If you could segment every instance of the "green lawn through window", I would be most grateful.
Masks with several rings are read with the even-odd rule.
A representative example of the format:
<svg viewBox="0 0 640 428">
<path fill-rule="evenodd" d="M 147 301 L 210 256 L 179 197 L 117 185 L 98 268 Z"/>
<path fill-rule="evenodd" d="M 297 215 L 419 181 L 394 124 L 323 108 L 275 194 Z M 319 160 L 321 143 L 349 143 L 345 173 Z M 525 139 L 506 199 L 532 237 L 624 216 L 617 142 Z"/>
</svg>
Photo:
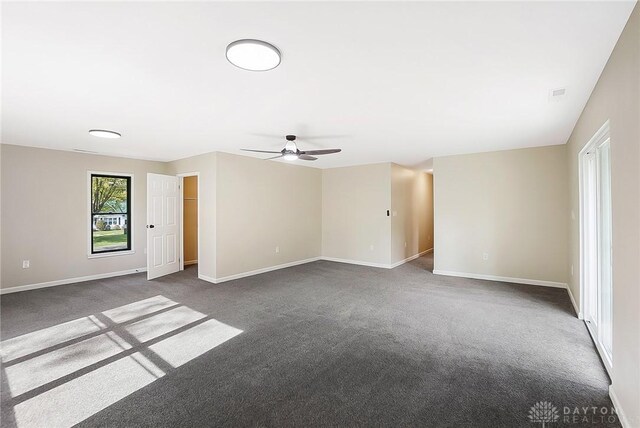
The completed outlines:
<svg viewBox="0 0 640 428">
<path fill-rule="evenodd" d="M 93 245 L 94 251 L 99 251 L 120 249 L 127 248 L 127 236 L 123 230 L 112 230 L 110 231 L 93 231 Z"/>
</svg>

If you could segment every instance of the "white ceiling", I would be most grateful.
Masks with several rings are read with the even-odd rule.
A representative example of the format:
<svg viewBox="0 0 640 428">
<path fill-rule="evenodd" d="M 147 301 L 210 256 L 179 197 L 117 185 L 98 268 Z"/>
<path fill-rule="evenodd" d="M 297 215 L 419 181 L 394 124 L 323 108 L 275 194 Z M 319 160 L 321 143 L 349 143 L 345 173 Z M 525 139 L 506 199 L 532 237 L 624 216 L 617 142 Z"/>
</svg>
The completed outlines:
<svg viewBox="0 0 640 428">
<path fill-rule="evenodd" d="M 328 167 L 390 161 L 406 165 L 418 165 L 434 156 L 558 144 L 565 144 L 634 6 L 634 2 L 439 2 L 219 3 L 196 2 L 4 3 L 2 14 L 2 143 L 71 150 L 80 149 L 133 158 L 171 160 L 213 151 L 239 152 L 240 147 L 279 151 L 286 141 L 271 136 L 298 133 L 300 150 L 339 147 L 344 151 L 303 165 Z M 240 38 L 259 38 L 275 44 L 283 53 L 282 64 L 273 71 L 259 73 L 243 71 L 226 62 L 225 45 Z M 90 128 L 112 129 L 124 135 L 120 140 L 98 139 L 87 134 Z M 568 95 L 560 102 L 549 102 L 549 90 L 566 86 Z"/>
</svg>

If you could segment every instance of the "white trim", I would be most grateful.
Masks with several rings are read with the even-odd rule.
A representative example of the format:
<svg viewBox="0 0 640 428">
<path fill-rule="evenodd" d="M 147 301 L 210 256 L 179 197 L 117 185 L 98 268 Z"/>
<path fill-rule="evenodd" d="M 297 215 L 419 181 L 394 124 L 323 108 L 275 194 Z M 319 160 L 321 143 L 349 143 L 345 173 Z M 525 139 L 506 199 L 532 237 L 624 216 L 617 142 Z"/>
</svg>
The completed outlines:
<svg viewBox="0 0 640 428">
<path fill-rule="evenodd" d="M 318 259 L 322 260 L 341 263 L 351 264 L 379 268 L 388 269 L 392 269 L 412 260 L 416 259 L 428 253 L 433 251 L 433 248 L 430 249 L 426 250 L 395 263 L 391 264 L 361 261 L 357 260 L 336 258 L 323 256 Z"/>
<path fill-rule="evenodd" d="M 632 428 L 632 426 L 620 404 L 619 400 L 612 385 L 609 385 L 609 395 L 616 410 L 618 417 L 619 421 L 623 428 Z"/>
<path fill-rule="evenodd" d="M 433 248 L 426 250 L 395 263 L 388 265 L 390 266 L 387 267 L 392 269 L 410 261 L 414 260 L 428 253 L 429 252 L 433 251 Z"/>
<path fill-rule="evenodd" d="M 217 283 L 216 279 L 212 277 L 207 276 L 199 273 L 198 276 L 199 279 L 215 284 Z"/>
<path fill-rule="evenodd" d="M 320 260 L 319 256 L 313 258 L 305 259 L 278 265 L 263 268 L 227 276 L 219 278 L 215 278 L 209 277 L 202 275 L 198 275 L 199 279 L 202 279 L 209 282 L 216 284 L 256 275 L 295 266 L 312 262 Z"/>
<path fill-rule="evenodd" d="M 386 264 L 368 262 L 335 258 L 321 256 L 287 263 L 259 269 L 227 276 L 220 278 L 215 278 L 199 274 L 197 278 L 216 284 L 269 272 L 290 267 L 317 261 L 322 260 L 334 262 L 352 264 L 385 269 L 391 269 L 409 261 L 413 260 L 433 250 L 434 249 L 429 249 L 392 265 Z"/>
<path fill-rule="evenodd" d="M 439 275 L 458 277 L 504 282 L 551 287 L 558 288 L 568 288 L 566 283 L 550 281 L 521 278 L 497 276 L 482 274 L 457 272 L 438 270 L 434 270 L 433 273 Z"/>
<path fill-rule="evenodd" d="M 607 372 L 610 378 L 613 378 L 612 367 L 612 362 L 608 355 L 604 351 L 600 343 L 597 339 L 597 337 L 594 331 L 595 326 L 589 320 L 583 320 L 593 342 Z"/>
<path fill-rule="evenodd" d="M 583 319 L 582 313 L 579 309 L 577 305 L 570 287 L 567 284 L 567 290 L 572 304 L 577 315 L 578 319 Z"/>
<path fill-rule="evenodd" d="M 429 249 L 406 259 L 393 265 L 375 263 L 326 257 L 316 257 L 249 271 L 220 278 L 215 278 L 200 274 L 198 274 L 198 278 L 215 284 L 269 272 L 321 260 L 359 265 L 388 269 L 391 269 L 402 264 L 415 259 L 434 250 Z M 4 294 L 54 286 L 107 278 L 137 273 L 146 272 L 148 268 L 144 267 L 143 268 L 133 269 L 122 271 L 59 280 L 0 289 L 0 294 Z"/>
<path fill-rule="evenodd" d="M 136 253 L 134 250 L 127 250 L 125 251 L 108 252 L 102 253 L 98 253 L 92 254 L 87 256 L 88 259 L 93 259 L 109 257 L 117 256 L 132 255 Z"/>
<path fill-rule="evenodd" d="M 612 378 L 612 356 L 607 353 L 601 345 L 600 335 L 600 331 L 602 327 L 600 319 L 596 320 L 597 326 L 588 320 L 591 312 L 588 302 L 588 294 L 586 290 L 586 284 L 588 276 L 588 267 L 593 264 L 585 250 L 587 246 L 585 239 L 589 226 L 586 222 L 586 209 L 585 205 L 587 201 L 585 188 L 585 171 L 584 164 L 586 160 L 586 156 L 591 151 L 609 142 L 611 138 L 610 131 L 610 120 L 607 120 L 584 146 L 579 152 L 577 161 L 578 165 L 579 217 L 579 276 L 580 298 L 581 308 L 585 309 L 585 314 L 579 313 L 579 318 L 584 319 L 587 329 L 608 373 Z M 600 176 L 600 168 L 596 157 L 596 181 Z M 599 185 L 596 184 L 597 189 L 596 204 L 600 203 Z M 597 262 L 599 268 L 601 264 L 600 251 L 598 247 Z M 600 234 L 598 230 L 597 242 L 599 248 Z M 596 315 L 599 319 L 601 314 Z M 597 225 L 595 229 L 600 229 Z M 600 281 L 599 277 L 596 281 Z M 595 219 L 596 223 L 599 221 Z"/>
<path fill-rule="evenodd" d="M 359 265 L 370 267 L 389 269 L 391 267 L 387 264 L 380 263 L 370 262 L 354 260 L 329 257 L 321 256 L 320 260 L 342 263 L 350 264 Z"/>
<path fill-rule="evenodd" d="M 87 170 L 87 203 L 88 225 L 87 242 L 87 259 L 93 259 L 117 256 L 123 256 L 135 254 L 135 242 L 134 244 L 135 233 L 134 222 L 135 224 L 134 193 L 135 186 L 133 173 L 111 172 Z M 126 177 L 130 177 L 130 189 L 129 196 L 130 196 L 128 216 L 131 224 L 127 224 L 127 232 L 130 236 L 130 250 L 112 252 L 98 253 L 92 253 L 92 233 L 93 229 L 92 218 L 92 210 L 91 203 L 92 195 L 91 191 L 92 187 L 91 174 L 117 176 Z"/>
<path fill-rule="evenodd" d="M 121 271 L 78 277 L 64 279 L 39 283 L 18 286 L 0 289 L 0 294 L 6 294 L 37 289 L 82 282 L 113 277 L 121 276 L 138 273 L 146 272 L 146 267 L 141 267 L 143 268 L 132 269 Z"/>
</svg>

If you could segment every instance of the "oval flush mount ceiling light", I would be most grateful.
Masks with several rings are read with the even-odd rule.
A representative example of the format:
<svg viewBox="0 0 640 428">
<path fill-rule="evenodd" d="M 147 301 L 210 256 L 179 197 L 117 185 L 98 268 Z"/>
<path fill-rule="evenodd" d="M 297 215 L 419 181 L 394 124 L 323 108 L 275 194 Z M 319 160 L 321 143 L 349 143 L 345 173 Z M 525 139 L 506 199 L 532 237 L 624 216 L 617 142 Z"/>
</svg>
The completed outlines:
<svg viewBox="0 0 640 428">
<path fill-rule="evenodd" d="M 227 46 L 226 52 L 226 56 L 229 62 L 239 68 L 250 71 L 267 71 L 275 68 L 281 63 L 281 56 L 280 52 L 275 46 L 263 41 L 251 39 L 241 39 L 233 42 Z"/>
<path fill-rule="evenodd" d="M 102 138 L 110 138 L 112 139 L 121 137 L 121 134 L 114 131 L 95 129 L 89 130 L 90 135 Z"/>
</svg>

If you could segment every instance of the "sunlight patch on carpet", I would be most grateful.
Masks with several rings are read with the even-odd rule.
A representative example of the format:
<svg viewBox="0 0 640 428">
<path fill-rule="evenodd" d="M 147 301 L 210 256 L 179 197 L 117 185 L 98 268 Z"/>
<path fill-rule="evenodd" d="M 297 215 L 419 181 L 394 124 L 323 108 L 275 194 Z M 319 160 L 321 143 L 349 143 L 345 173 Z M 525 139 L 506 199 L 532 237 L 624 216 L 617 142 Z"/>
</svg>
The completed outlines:
<svg viewBox="0 0 640 428">
<path fill-rule="evenodd" d="M 62 427 L 72 426 L 84 420 L 198 357 L 240 334 L 242 330 L 230 326 L 163 296 L 157 296 L 33 332 L 1 342 L 3 366 L 11 396 L 10 403 L 2 404 L 12 407 L 18 428 L 51 426 Z"/>
</svg>

